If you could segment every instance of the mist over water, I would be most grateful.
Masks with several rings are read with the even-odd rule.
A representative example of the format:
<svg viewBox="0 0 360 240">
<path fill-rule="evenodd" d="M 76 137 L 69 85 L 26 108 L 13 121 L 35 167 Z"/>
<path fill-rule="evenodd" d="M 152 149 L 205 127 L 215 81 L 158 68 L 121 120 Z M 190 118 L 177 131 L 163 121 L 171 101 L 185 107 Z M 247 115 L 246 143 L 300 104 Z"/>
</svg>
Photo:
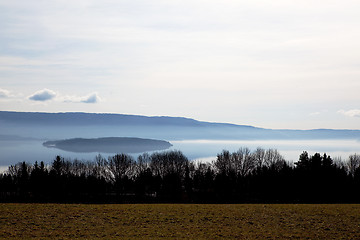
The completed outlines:
<svg viewBox="0 0 360 240">
<path fill-rule="evenodd" d="M 298 160 L 299 156 L 303 151 L 307 151 L 311 155 L 317 152 L 322 154 L 326 153 L 333 158 L 340 157 L 345 161 L 350 154 L 360 153 L 360 142 L 356 140 L 263 140 L 259 141 L 237 140 L 184 140 L 180 141 L 169 141 L 173 146 L 167 150 L 181 150 L 190 160 L 211 161 L 216 159 L 216 155 L 223 150 L 236 151 L 242 147 L 247 147 L 253 151 L 258 147 L 266 149 L 272 148 L 278 150 L 284 157 L 288 161 L 293 162 Z M 65 158 L 82 160 L 93 161 L 96 155 L 100 153 L 104 158 L 121 152 L 107 153 L 96 152 L 90 153 L 79 153 L 69 152 L 54 148 L 47 148 L 42 145 L 44 141 L 36 140 L 22 141 L 0 141 L 0 170 L 6 168 L 10 165 L 23 161 L 31 163 L 43 161 L 48 164 L 52 162 L 55 157 L 59 155 Z M 136 158 L 142 153 L 130 154 L 130 155 Z"/>
<path fill-rule="evenodd" d="M 326 153 L 333 158 L 340 157 L 345 160 L 352 154 L 360 152 L 360 135 L 360 130 L 339 130 L 325 129 L 303 130 L 281 130 L 264 129 L 250 126 L 219 123 L 202 122 L 192 119 L 172 117 L 151 117 L 131 115 L 76 113 L 38 113 L 6 112 L 0 111 L 0 166 L 7 166 L 25 161 L 31 163 L 43 161 L 48 164 L 58 155 L 68 159 L 74 159 L 92 161 L 99 152 L 104 157 L 112 156 L 118 153 L 127 152 L 137 152 L 137 154 L 130 154 L 135 158 L 143 152 L 118 148 L 108 151 L 109 143 L 104 143 L 102 148 L 94 146 L 86 152 L 73 149 L 74 145 L 69 143 L 66 148 L 47 148 L 43 146 L 44 142 L 49 141 L 68 140 L 74 138 L 123 138 L 145 138 L 154 141 L 164 140 L 173 145 L 169 150 L 180 150 L 191 160 L 211 161 L 216 159 L 216 156 L 224 150 L 236 151 L 240 148 L 246 147 L 253 151 L 259 147 L 265 149 L 277 149 L 287 161 L 292 162 L 297 161 L 301 153 L 306 150 L 311 155 L 317 152 Z M 140 147 L 134 143 L 130 143 L 134 146 Z M 166 149 L 164 148 L 150 148 L 154 149 Z M 89 148 L 89 143 L 84 145 Z"/>
<path fill-rule="evenodd" d="M 181 149 L 189 158 L 194 159 L 203 158 L 207 159 L 211 158 L 215 159 L 217 154 L 223 150 L 236 151 L 241 147 L 247 147 L 254 151 L 258 147 L 266 149 L 272 148 L 279 150 L 286 160 L 292 162 L 298 160 L 300 154 L 304 151 L 307 151 L 310 155 L 317 152 L 322 153 L 326 153 L 332 157 L 340 157 L 345 160 L 350 154 L 359 153 L 360 151 L 360 141 L 354 140 L 256 140 L 252 141 L 244 140 L 185 140 L 183 141 L 172 141 L 173 149 Z"/>
</svg>

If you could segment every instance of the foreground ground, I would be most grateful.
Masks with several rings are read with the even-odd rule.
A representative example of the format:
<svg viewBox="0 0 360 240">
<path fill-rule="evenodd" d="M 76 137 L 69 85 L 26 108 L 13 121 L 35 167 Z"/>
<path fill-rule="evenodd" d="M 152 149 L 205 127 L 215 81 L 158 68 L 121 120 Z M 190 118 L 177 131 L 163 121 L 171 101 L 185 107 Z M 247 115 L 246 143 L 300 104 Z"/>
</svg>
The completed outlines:
<svg viewBox="0 0 360 240">
<path fill-rule="evenodd" d="M 265 205 L 259 204 L 219 205 L 167 204 L 136 204 L 114 205 L 77 205 L 47 204 L 0 204 L 0 239 L 27 239 L 31 238 L 50 239 L 74 239 L 78 238 L 93 239 L 97 238 L 112 239 L 134 239 L 138 238 L 149 239 L 167 238 L 172 239 L 186 238 L 191 239 L 219 239 L 223 238 L 252 239 L 280 239 L 360 239 L 360 205 Z"/>
</svg>

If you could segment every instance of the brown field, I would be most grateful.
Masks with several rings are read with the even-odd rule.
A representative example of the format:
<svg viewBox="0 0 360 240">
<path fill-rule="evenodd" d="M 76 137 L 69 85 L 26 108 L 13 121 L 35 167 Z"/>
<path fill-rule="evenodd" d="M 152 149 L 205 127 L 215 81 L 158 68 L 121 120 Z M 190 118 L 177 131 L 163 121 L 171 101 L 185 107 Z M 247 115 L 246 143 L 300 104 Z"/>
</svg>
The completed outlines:
<svg viewBox="0 0 360 240">
<path fill-rule="evenodd" d="M 139 238 L 148 239 L 178 239 L 182 238 L 191 239 L 221 239 L 226 238 L 237 239 L 360 239 L 360 205 L 345 204 L 333 205 L 317 205 L 313 204 L 305 205 L 288 204 L 280 205 L 247 204 L 221 205 L 171 204 L 135 204 L 113 205 L 87 205 L 65 204 L 0 204 L 0 239 L 74 239 L 78 238 L 91 239 L 103 238 L 108 239 L 135 239 Z"/>
</svg>

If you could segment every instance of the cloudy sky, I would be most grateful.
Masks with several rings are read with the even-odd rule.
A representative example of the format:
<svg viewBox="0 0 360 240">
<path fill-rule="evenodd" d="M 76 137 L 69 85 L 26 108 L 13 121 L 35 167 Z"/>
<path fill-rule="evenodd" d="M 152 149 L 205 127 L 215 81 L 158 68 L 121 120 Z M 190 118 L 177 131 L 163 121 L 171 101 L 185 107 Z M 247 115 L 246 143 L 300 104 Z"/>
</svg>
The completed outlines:
<svg viewBox="0 0 360 240">
<path fill-rule="evenodd" d="M 152 0 L 78 0 L 74 1 L 60 0 L 0 0 L 0 110 L 21 111 L 64 112 L 70 111 L 124 113 L 128 114 L 180 116 L 215 122 L 228 122 L 268 128 L 288 128 L 297 129 L 330 128 L 360 129 L 360 1 L 350 0 L 274 0 L 225 0 L 221 1 L 209 0 Z"/>
</svg>

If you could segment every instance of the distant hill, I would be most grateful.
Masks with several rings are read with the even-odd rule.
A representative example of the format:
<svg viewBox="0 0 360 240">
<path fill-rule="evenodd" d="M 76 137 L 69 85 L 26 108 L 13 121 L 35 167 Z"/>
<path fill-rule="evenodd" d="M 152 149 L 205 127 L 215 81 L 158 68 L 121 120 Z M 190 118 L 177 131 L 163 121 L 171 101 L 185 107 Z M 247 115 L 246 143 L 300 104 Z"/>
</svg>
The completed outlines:
<svg viewBox="0 0 360 240">
<path fill-rule="evenodd" d="M 14 112 L 0 111 L 0 121 L 9 122 L 16 124 L 46 125 L 66 126 L 69 125 L 111 125 L 109 126 L 118 125 L 132 125 L 130 126 L 139 125 L 163 125 L 190 126 L 198 126 L 209 123 L 197 121 L 193 119 L 178 117 L 166 117 L 162 116 L 156 117 L 151 117 L 135 115 L 114 114 L 92 113 L 73 112 L 59 113 L 22 112 Z"/>
<path fill-rule="evenodd" d="M 71 152 L 79 152 L 84 153 L 91 152 L 114 153 L 138 153 L 151 151 L 166 150 L 172 146 L 169 142 L 161 140 L 145 139 L 139 138 L 117 137 L 111 137 L 107 138 L 100 138 L 88 139 L 80 138 L 61 140 L 51 141 L 47 141 L 42 144 L 46 147 L 55 148 Z"/>
<path fill-rule="evenodd" d="M 133 115 L 115 114 L 73 113 L 46 113 L 24 112 L 14 112 L 0 111 L 0 129 L 2 136 L 15 136 L 26 138 L 57 139 L 80 138 L 119 137 L 130 137 L 173 140 L 194 139 L 248 140 L 293 139 L 360 139 L 360 130 L 340 130 L 324 129 L 302 130 L 278 130 L 259 128 L 246 125 L 238 125 L 226 123 L 215 123 L 198 121 L 193 119 L 180 117 L 153 117 Z"/>
</svg>

